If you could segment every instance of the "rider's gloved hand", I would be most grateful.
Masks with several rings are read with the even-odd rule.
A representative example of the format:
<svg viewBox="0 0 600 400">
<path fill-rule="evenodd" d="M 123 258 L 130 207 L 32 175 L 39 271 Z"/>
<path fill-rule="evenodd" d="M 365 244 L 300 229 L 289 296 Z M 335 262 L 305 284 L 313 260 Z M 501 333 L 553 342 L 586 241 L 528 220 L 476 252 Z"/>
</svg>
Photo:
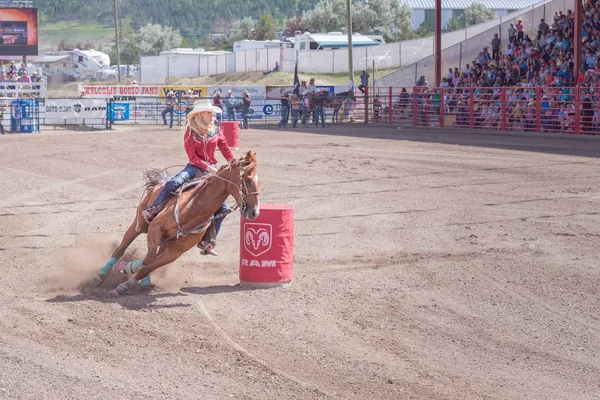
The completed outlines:
<svg viewBox="0 0 600 400">
<path fill-rule="evenodd" d="M 206 169 L 206 172 L 210 174 L 214 174 L 218 171 L 217 170 L 216 168 L 211 166 L 212 165 L 208 165 Z"/>
</svg>

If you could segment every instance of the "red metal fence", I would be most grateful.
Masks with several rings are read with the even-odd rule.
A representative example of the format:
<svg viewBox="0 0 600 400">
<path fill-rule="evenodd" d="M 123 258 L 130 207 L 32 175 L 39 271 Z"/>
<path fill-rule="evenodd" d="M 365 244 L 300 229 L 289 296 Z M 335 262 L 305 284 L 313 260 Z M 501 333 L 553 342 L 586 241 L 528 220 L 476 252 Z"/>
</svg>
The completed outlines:
<svg viewBox="0 0 600 400">
<path fill-rule="evenodd" d="M 376 87 L 370 94 L 367 88 L 364 95 L 358 96 L 355 115 L 363 115 L 364 123 L 410 124 L 416 126 L 451 126 L 478 129 L 543 132 L 557 132 L 579 134 L 600 134 L 600 95 L 597 90 L 585 87 L 501 87 L 454 87 L 413 87 L 407 88 L 385 87 Z"/>
</svg>

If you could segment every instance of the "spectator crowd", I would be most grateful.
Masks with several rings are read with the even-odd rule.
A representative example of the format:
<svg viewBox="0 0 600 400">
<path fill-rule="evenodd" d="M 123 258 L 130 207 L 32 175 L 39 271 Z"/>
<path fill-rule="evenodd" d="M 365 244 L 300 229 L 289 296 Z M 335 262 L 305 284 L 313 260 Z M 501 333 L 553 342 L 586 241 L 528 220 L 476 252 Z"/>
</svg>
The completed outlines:
<svg viewBox="0 0 600 400">
<path fill-rule="evenodd" d="M 31 89 L 32 85 L 18 85 L 21 83 L 33 83 L 40 82 L 44 79 L 35 72 L 30 75 L 24 63 L 22 63 L 18 68 L 14 61 L 10 63 L 6 63 L 0 59 L 0 98 L 4 95 L 3 91 L 13 91 L 19 87 L 25 89 Z M 10 97 L 12 93 L 6 93 L 6 97 Z"/>
<path fill-rule="evenodd" d="M 583 7 L 582 30 L 582 58 L 574 61 L 574 15 L 570 9 L 565 15 L 562 11 L 555 11 L 552 21 L 540 20 L 536 31 L 531 36 L 525 32 L 523 21 L 519 19 L 508 29 L 505 47 L 504 39 L 495 34 L 489 46 L 483 47 L 474 60 L 461 67 L 450 68 L 440 85 L 444 90 L 443 104 L 445 114 L 455 116 L 454 125 L 467 126 L 473 121 L 476 127 L 499 128 L 503 113 L 506 118 L 505 129 L 535 130 L 539 111 L 542 131 L 572 131 L 575 118 L 575 87 L 579 88 L 580 120 L 583 133 L 600 133 L 600 2 L 588 0 Z M 436 94 L 430 89 L 425 90 L 429 85 L 423 75 L 416 83 L 417 93 L 429 92 L 427 101 L 420 95 L 417 105 L 423 111 L 425 107 L 434 107 L 432 111 L 439 110 L 440 94 Z M 396 107 L 404 110 L 409 104 L 408 93 L 403 93 L 398 96 Z M 579 72 L 574 76 L 574 63 Z"/>
</svg>

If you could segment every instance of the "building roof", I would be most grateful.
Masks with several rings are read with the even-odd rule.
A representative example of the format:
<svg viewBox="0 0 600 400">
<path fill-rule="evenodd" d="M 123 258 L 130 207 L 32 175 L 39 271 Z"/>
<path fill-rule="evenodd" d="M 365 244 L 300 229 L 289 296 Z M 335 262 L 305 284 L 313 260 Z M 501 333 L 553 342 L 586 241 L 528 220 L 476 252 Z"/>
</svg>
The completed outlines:
<svg viewBox="0 0 600 400">
<path fill-rule="evenodd" d="M 540 2 L 540 0 L 480 0 L 479 2 L 483 4 L 488 8 L 494 10 L 518 10 L 529 7 Z M 473 2 L 472 0 L 442 0 L 442 9 L 453 9 L 458 10 L 465 9 L 470 6 Z M 405 0 L 409 8 L 414 9 L 435 9 L 435 0 Z"/>
<path fill-rule="evenodd" d="M 69 58 L 69 55 L 45 55 L 47 56 L 42 56 L 35 59 L 30 62 L 34 63 L 51 63 L 63 60 L 64 59 Z"/>
</svg>

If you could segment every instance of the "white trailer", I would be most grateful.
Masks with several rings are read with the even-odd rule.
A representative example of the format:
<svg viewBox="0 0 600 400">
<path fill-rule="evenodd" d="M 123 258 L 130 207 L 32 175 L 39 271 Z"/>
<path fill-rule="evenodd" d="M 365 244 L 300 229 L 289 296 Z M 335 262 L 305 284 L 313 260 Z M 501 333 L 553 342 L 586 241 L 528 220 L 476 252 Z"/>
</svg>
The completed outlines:
<svg viewBox="0 0 600 400">
<path fill-rule="evenodd" d="M 283 48 L 290 47 L 292 44 L 278 40 L 262 40 L 264 41 L 256 40 L 243 40 L 234 42 L 233 49 L 234 52 L 256 49 L 262 49 Z"/>
<path fill-rule="evenodd" d="M 306 51 L 311 51 L 329 49 L 340 49 L 349 47 L 347 35 L 341 32 L 315 33 L 305 32 L 294 37 L 294 49 L 301 52 Z M 376 46 L 385 43 L 382 38 L 379 40 L 375 40 L 367 36 L 356 33 L 352 34 L 352 43 L 354 47 Z"/>
</svg>

